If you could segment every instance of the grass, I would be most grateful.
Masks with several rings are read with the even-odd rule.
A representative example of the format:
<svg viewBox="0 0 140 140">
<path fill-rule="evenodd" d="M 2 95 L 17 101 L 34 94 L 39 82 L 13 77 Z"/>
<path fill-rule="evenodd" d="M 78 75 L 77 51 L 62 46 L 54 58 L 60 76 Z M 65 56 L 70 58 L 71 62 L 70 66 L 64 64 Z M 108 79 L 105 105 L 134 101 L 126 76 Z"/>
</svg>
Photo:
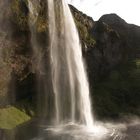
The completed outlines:
<svg viewBox="0 0 140 140">
<path fill-rule="evenodd" d="M 12 106 L 11 106 L 4 108 L 0 109 L 0 129 L 12 129 L 16 127 L 16 126 L 21 124 L 25 122 L 30 120 L 31 119 L 28 115 L 16 108 Z"/>
</svg>

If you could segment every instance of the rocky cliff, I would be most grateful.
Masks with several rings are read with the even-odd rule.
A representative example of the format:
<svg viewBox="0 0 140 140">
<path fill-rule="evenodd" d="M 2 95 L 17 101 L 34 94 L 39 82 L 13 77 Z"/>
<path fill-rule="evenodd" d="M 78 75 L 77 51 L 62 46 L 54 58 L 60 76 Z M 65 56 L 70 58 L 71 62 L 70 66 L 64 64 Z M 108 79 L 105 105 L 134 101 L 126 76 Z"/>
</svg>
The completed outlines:
<svg viewBox="0 0 140 140">
<path fill-rule="evenodd" d="M 89 17 L 70 5 L 71 10 L 75 20 L 76 26 L 77 26 L 82 45 L 83 55 L 86 61 L 91 90 L 91 95 L 93 102 L 94 111 L 98 117 L 108 118 L 109 117 L 113 118 L 118 117 L 122 114 L 127 114 L 140 115 L 140 76 L 140 43 L 139 39 L 140 35 L 140 27 L 126 23 L 125 21 L 115 14 L 104 15 L 97 21 L 93 21 L 92 17 Z M 0 47 L 1 51 L 0 62 L 0 106 L 4 106 L 7 104 L 15 104 L 24 103 L 19 107 L 29 108 L 31 107 L 30 102 L 36 103 L 36 97 L 35 99 L 36 91 L 35 85 L 36 81 L 35 72 L 33 68 L 35 60 L 32 55 L 32 49 L 30 40 L 31 36 L 28 23 L 29 13 L 28 5 L 27 1 L 15 0 L 5 0 L 5 2 L 0 2 L 1 8 L 6 7 L 0 15 Z M 40 1 L 36 6 L 36 10 L 38 11 L 39 15 L 34 24 L 36 28 L 37 38 L 39 43 L 42 47 L 48 43 L 46 39 L 48 35 L 48 25 L 46 9 L 47 9 L 45 1 Z M 43 55 L 48 55 L 46 51 Z M 5 102 L 8 97 L 9 101 Z"/>
<path fill-rule="evenodd" d="M 101 17 L 98 21 L 97 20 L 91 30 L 91 34 L 95 40 L 96 44 L 86 52 L 86 56 L 85 57 L 87 61 L 89 74 L 89 78 L 93 93 L 92 92 L 95 106 L 95 110 L 102 116 L 118 117 L 120 113 L 121 114 L 135 114 L 139 115 L 140 111 L 140 106 L 139 102 L 140 96 L 140 69 L 139 65 L 140 59 L 140 43 L 139 39 L 140 33 L 140 27 L 135 25 L 128 24 L 125 21 L 115 14 L 108 14 L 110 15 L 105 15 Z M 104 105 L 104 110 L 103 108 Z"/>
</svg>

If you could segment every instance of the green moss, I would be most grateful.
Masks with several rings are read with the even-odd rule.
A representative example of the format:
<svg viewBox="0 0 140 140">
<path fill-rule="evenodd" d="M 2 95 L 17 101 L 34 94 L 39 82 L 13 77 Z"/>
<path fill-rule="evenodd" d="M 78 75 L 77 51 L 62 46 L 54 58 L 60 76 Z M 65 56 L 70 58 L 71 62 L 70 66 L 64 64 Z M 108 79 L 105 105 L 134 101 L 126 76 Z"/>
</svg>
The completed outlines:
<svg viewBox="0 0 140 140">
<path fill-rule="evenodd" d="M 25 122 L 30 120 L 30 117 L 26 114 L 18 109 L 12 106 L 9 107 L 0 109 L 0 128 L 3 129 L 11 129 L 16 127 L 16 126 L 21 124 Z"/>
<path fill-rule="evenodd" d="M 95 39 L 91 36 L 88 29 L 84 24 L 79 21 L 75 19 L 75 23 L 79 32 L 79 34 L 81 39 L 84 40 L 85 43 L 89 45 L 94 45 L 96 43 Z"/>
<path fill-rule="evenodd" d="M 140 59 L 136 59 L 135 61 L 137 68 L 139 68 L 140 70 Z"/>
<path fill-rule="evenodd" d="M 20 0 L 13 0 L 11 6 L 12 11 L 13 15 L 12 20 L 16 25 L 17 23 L 20 28 L 20 29 L 24 30 L 23 29 L 25 30 L 26 29 L 27 31 L 28 27 L 27 29 L 28 23 L 28 18 L 27 13 L 25 13 L 21 7 L 21 3 Z M 28 1 L 24 0 L 24 3 L 27 4 L 27 2 Z"/>
<path fill-rule="evenodd" d="M 47 21 L 44 17 L 38 17 L 36 24 L 37 29 L 37 33 L 38 31 L 39 33 L 47 31 L 48 26 Z"/>
<path fill-rule="evenodd" d="M 35 14 L 30 15 L 30 17 L 29 16 L 29 13 L 28 4 L 27 0 L 22 0 L 24 1 L 18 0 L 13 0 L 11 4 L 12 14 L 12 15 L 11 19 L 14 24 L 18 25 L 19 29 L 25 31 L 29 30 L 29 17 L 30 18 L 32 19 L 30 19 L 32 22 L 30 26 L 37 26 L 35 27 L 38 33 L 39 32 L 46 32 L 48 27 L 47 23 L 46 14 L 46 9 L 43 8 L 45 8 L 43 4 L 41 5 L 43 6 L 38 5 L 34 3 L 31 3 L 34 5 L 34 9 L 33 9 Z"/>
<path fill-rule="evenodd" d="M 37 112 L 35 103 L 31 100 L 29 99 L 24 99 L 19 101 L 14 105 L 23 112 L 27 114 L 32 117 L 34 117 L 36 112 Z"/>
</svg>

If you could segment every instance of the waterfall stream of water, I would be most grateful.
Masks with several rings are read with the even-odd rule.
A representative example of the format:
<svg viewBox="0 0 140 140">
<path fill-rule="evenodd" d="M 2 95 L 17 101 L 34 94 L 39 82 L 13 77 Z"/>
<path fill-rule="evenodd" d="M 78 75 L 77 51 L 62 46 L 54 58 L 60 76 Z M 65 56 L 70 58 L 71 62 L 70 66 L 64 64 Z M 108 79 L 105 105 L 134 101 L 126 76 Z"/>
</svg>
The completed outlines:
<svg viewBox="0 0 140 140">
<path fill-rule="evenodd" d="M 89 95 L 89 87 L 83 60 L 82 55 L 81 47 L 79 39 L 77 30 L 71 13 L 68 5 L 65 0 L 48 0 L 49 25 L 50 41 L 50 50 L 51 64 L 52 76 L 53 90 L 55 95 L 56 117 L 56 123 L 59 124 L 68 122 L 79 123 L 84 124 L 88 126 L 93 126 L 93 118 L 91 110 L 91 105 Z"/>
</svg>

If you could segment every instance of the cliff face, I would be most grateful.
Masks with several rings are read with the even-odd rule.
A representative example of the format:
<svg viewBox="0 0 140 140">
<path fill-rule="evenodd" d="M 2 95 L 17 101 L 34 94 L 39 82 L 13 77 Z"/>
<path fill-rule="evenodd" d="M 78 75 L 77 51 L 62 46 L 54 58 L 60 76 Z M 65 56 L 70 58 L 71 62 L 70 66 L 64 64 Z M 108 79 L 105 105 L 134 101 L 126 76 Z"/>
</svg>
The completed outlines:
<svg viewBox="0 0 140 140">
<path fill-rule="evenodd" d="M 21 1 L 17 0 L 7 0 L 5 1 L 1 1 L 0 4 L 1 11 L 0 16 L 0 69 L 0 107 L 5 106 L 9 104 L 14 103 L 20 99 L 24 99 L 27 97 L 31 97 L 31 95 L 29 95 L 35 93 L 32 91 L 33 87 L 33 76 L 31 79 L 32 72 L 31 68 L 32 62 L 32 51 L 30 43 L 30 33 L 29 28 L 27 23 L 28 15 L 28 9 L 26 4 Z"/>
<path fill-rule="evenodd" d="M 93 93 L 92 92 L 95 106 L 95 110 L 102 116 L 107 116 L 118 117 L 118 114 L 125 113 L 140 114 L 139 108 L 140 108 L 139 100 L 140 98 L 140 69 L 139 65 L 140 59 L 140 43 L 139 39 L 140 35 L 140 27 L 135 25 L 128 24 L 122 19 L 118 16 L 114 14 L 108 14 L 110 15 L 105 15 L 100 18 L 94 25 L 91 31 L 91 34 L 97 43 L 92 48 L 87 51 L 85 57 L 87 61 L 89 73 L 89 78 Z M 104 106 L 104 109 L 101 107 Z M 121 109 L 120 107 L 121 104 Z"/>
<path fill-rule="evenodd" d="M 82 45 L 83 55 L 87 64 L 87 69 L 90 83 L 91 91 L 91 96 L 93 100 L 94 111 L 95 111 L 98 117 L 118 117 L 119 114 L 127 114 L 127 113 L 140 115 L 140 102 L 139 104 L 140 96 L 140 49 L 140 43 L 139 39 L 140 35 L 140 27 L 138 26 L 128 24 L 121 18 L 114 14 L 105 15 L 100 18 L 99 21 L 94 21 L 90 18 L 70 5 L 71 10 L 75 20 L 76 26 L 77 26 Z M 31 39 L 31 34 L 29 28 L 28 20 L 29 16 L 29 10 L 27 5 L 27 1 L 13 0 L 6 0 L 5 3 L 0 2 L 1 7 L 7 7 L 0 15 L 0 47 L 2 54 L 0 58 L 0 73 L 2 73 L 0 76 L 0 106 L 3 106 L 6 99 L 4 99 L 7 94 L 10 99 L 9 103 L 11 103 L 11 99 L 14 98 L 16 102 L 19 101 L 28 99 L 36 102 L 33 97 L 35 96 L 35 71 L 33 70 L 34 60 L 32 56 L 32 51 L 30 39 Z M 47 1 L 40 1 L 35 9 L 38 11 L 39 15 L 35 22 L 37 37 L 39 43 L 42 47 L 48 43 L 46 39 L 48 35 L 48 23 L 45 12 L 47 8 L 44 3 Z M 11 87 L 14 85 L 13 90 Z M 6 75 L 4 79 L 3 75 Z M 1 16 L 4 14 L 6 16 Z"/>
<path fill-rule="evenodd" d="M 70 8 L 74 18 L 79 34 L 82 46 L 83 52 L 86 50 L 87 44 L 89 48 L 90 47 L 93 47 L 96 42 L 95 41 L 91 34 L 91 30 L 93 27 L 95 23 L 92 18 L 86 15 L 79 11 L 74 7 L 71 5 L 70 4 Z"/>
</svg>

